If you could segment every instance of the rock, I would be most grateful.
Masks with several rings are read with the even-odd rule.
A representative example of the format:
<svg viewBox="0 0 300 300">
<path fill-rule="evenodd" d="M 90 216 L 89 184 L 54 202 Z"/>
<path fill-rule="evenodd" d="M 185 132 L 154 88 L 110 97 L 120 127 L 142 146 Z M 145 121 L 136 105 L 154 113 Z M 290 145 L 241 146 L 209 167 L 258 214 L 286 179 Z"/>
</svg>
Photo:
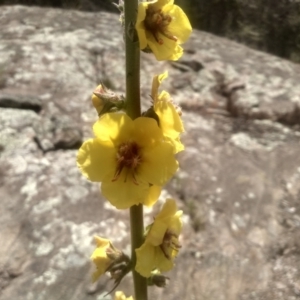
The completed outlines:
<svg viewBox="0 0 300 300">
<path fill-rule="evenodd" d="M 27 109 L 32 110 L 38 113 L 42 108 L 40 99 L 34 96 L 24 95 L 16 95 L 0 94 L 0 107 L 10 108 Z"/>
<path fill-rule="evenodd" d="M 52 150 L 63 149 L 77 149 L 81 146 L 82 142 L 82 130 L 66 115 L 56 115 L 49 118 L 46 116 L 34 124 L 35 131 L 36 133 L 35 140 L 39 146 L 44 152 Z"/>
<path fill-rule="evenodd" d="M 167 197 L 174 197 L 183 211 L 184 229 L 180 240 L 182 247 L 176 262 L 176 268 L 167 274 L 171 281 L 166 289 L 150 288 L 150 299 L 265 299 L 297 299 L 299 292 L 298 262 L 300 258 L 299 243 L 300 210 L 299 201 L 300 188 L 299 125 L 298 115 L 300 82 L 299 77 L 300 66 L 194 29 L 179 68 L 168 62 L 156 62 L 152 56 L 142 52 L 141 66 L 142 108 L 149 108 L 152 76 L 169 70 L 169 78 L 164 81 L 163 87 L 182 108 L 186 133 L 182 137 L 186 150 L 178 155 L 180 170 L 164 189 L 155 208 L 145 210 L 146 226 L 152 221 L 154 213 Z M 101 299 L 112 287 L 105 276 L 95 285 L 91 285 L 92 268 L 89 258 L 94 248 L 93 238 L 95 234 L 112 239 L 115 245 L 129 253 L 129 227 L 128 212 L 114 209 L 99 193 L 99 184 L 86 181 L 76 167 L 76 149 L 84 139 L 92 138 L 92 125 L 98 117 L 90 101 L 92 91 L 103 78 L 113 85 L 116 92 L 124 94 L 124 46 L 118 17 L 105 12 L 93 13 L 34 7 L 2 6 L 0 13 L 0 65 L 5 64 L 1 95 L 31 95 L 40 101 L 39 111 L 22 107 L 0 107 L 0 233 L 2 244 L 0 248 L 0 300 L 12 299 L 16 300 Z M 132 294 L 131 276 L 127 276 L 118 288 L 128 295 Z"/>
<path fill-rule="evenodd" d="M 190 70 L 197 72 L 204 68 L 200 61 L 194 60 L 180 60 L 178 61 L 171 61 L 171 65 L 175 68 L 176 68 L 182 71 L 183 72 L 188 71 L 192 71 Z"/>
</svg>

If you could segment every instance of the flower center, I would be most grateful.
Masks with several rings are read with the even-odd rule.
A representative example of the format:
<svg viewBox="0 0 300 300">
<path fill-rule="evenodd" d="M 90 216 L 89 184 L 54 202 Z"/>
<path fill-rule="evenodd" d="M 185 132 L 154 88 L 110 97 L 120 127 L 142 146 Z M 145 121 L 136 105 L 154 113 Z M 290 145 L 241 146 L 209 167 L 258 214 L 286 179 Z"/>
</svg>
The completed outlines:
<svg viewBox="0 0 300 300">
<path fill-rule="evenodd" d="M 139 147 L 135 142 L 126 142 L 119 145 L 117 153 L 117 166 L 116 171 L 114 177 L 112 181 L 116 181 L 119 177 L 121 173 L 124 168 L 127 170 L 126 179 L 129 172 L 132 176 L 134 184 L 138 184 L 136 179 L 135 176 L 135 172 L 141 162 L 140 148 Z"/>
<path fill-rule="evenodd" d="M 177 37 L 168 32 L 168 26 L 171 22 L 172 21 L 172 17 L 171 16 L 166 14 L 166 15 L 161 12 L 161 8 L 160 10 L 156 10 L 150 5 L 149 5 L 147 10 L 146 11 L 146 16 L 144 22 L 145 28 L 149 31 L 151 32 L 158 44 L 162 45 L 164 43 L 162 38 L 160 38 L 158 34 L 160 33 L 164 36 L 171 40 L 176 41 L 177 41 Z"/>
<path fill-rule="evenodd" d="M 160 247 L 165 257 L 170 260 L 172 257 L 176 256 L 177 253 L 181 247 L 178 240 L 178 235 L 170 230 L 167 230 L 164 236 L 162 244 L 161 243 Z M 175 251 L 176 253 L 174 254 L 171 252 Z"/>
</svg>

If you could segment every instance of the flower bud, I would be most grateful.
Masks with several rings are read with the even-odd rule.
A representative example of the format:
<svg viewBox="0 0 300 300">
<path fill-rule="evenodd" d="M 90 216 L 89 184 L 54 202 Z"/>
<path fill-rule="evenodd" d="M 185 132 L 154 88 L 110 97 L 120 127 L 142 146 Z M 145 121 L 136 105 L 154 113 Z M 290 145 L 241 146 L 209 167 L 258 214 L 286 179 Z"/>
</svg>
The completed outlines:
<svg viewBox="0 0 300 300">
<path fill-rule="evenodd" d="M 165 288 L 168 283 L 169 279 L 170 281 L 169 277 L 167 277 L 158 273 L 157 274 L 153 274 L 152 276 L 148 278 L 148 285 L 152 286 L 154 285 L 158 287 Z"/>
<path fill-rule="evenodd" d="M 149 109 L 142 114 L 144 117 L 148 117 L 153 119 L 156 120 L 156 121 L 159 127 L 160 124 L 158 115 L 155 112 L 153 107 L 152 105 Z"/>
<path fill-rule="evenodd" d="M 111 240 L 106 239 L 96 236 L 95 239 L 97 246 L 96 250 L 93 253 L 91 257 L 92 260 L 96 266 L 97 270 L 93 273 L 93 280 L 94 282 L 102 275 L 106 272 L 110 272 L 113 278 L 120 277 L 115 274 L 121 273 L 123 274 L 126 266 L 129 265 L 129 258 L 121 251 L 115 248 L 110 241 Z"/>
<path fill-rule="evenodd" d="M 118 95 L 114 92 L 106 88 L 104 84 L 99 84 L 96 88 L 93 93 L 92 98 L 92 103 L 97 112 L 99 116 L 104 114 L 110 112 L 122 109 L 124 105 L 124 97 Z"/>
</svg>

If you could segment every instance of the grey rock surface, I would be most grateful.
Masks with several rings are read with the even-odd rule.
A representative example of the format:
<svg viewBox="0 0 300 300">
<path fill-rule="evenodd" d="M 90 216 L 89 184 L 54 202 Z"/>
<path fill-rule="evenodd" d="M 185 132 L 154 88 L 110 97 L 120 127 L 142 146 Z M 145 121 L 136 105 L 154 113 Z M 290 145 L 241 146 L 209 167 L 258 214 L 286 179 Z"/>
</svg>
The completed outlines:
<svg viewBox="0 0 300 300">
<path fill-rule="evenodd" d="M 169 69 L 169 78 L 162 85 L 182 107 L 186 132 L 182 138 L 187 148 L 179 157 L 181 168 L 164 190 L 158 203 L 170 196 L 174 197 L 184 212 L 184 229 L 181 237 L 182 249 L 174 269 L 168 275 L 172 280 L 166 289 L 150 289 L 150 299 L 185 299 L 244 300 L 263 299 L 294 300 L 300 298 L 300 210 L 299 101 L 300 89 L 299 76 L 300 66 L 196 30 L 186 45 L 184 58 L 175 64 L 167 62 L 158 63 L 149 55 L 142 53 L 141 76 L 143 107 L 149 107 L 152 76 Z M 0 233 L 2 245 L 0 249 L 0 300 L 67 300 L 100 299 L 112 286 L 105 276 L 96 285 L 91 285 L 90 276 L 93 269 L 88 259 L 94 248 L 92 240 L 94 233 L 108 238 L 129 253 L 129 224 L 127 211 L 117 211 L 99 195 L 99 186 L 89 182 L 80 175 L 75 162 L 77 148 L 83 140 L 92 136 L 91 126 L 97 117 L 90 100 L 91 93 L 101 79 L 109 82 L 115 91 L 124 94 L 124 47 L 117 16 L 106 13 L 86 13 L 75 11 L 7 6 L 0 9 L 0 63 L 1 95 L 8 95 L 12 99 L 20 99 L 27 94 L 39 99 L 40 110 L 10 104 L 0 107 Z M 132 292 L 129 275 L 120 286 L 129 296 Z M 146 224 L 151 222 L 156 207 L 145 211 Z"/>
<path fill-rule="evenodd" d="M 27 95 L 10 95 L 0 94 L 0 107 L 16 108 L 21 109 L 29 109 L 38 112 L 41 110 L 41 103 L 40 99 L 33 96 Z"/>
</svg>

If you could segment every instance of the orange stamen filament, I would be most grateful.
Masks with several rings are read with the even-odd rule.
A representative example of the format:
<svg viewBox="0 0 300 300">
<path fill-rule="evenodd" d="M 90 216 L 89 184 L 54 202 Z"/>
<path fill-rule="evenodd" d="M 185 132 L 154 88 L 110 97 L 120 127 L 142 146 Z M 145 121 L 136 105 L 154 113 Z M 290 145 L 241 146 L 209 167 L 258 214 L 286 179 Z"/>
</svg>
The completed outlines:
<svg viewBox="0 0 300 300">
<path fill-rule="evenodd" d="M 138 145 L 134 142 L 127 142 L 120 144 L 118 148 L 116 160 L 117 160 L 117 167 L 112 181 L 117 181 L 124 168 L 126 173 L 125 178 L 125 182 L 126 182 L 129 174 L 133 175 L 132 176 L 132 179 L 134 184 L 138 185 L 138 182 L 135 175 L 136 174 L 136 170 L 140 164 L 141 162 L 140 150 Z"/>
<path fill-rule="evenodd" d="M 172 20 L 172 18 L 170 15 L 166 15 L 161 12 L 161 9 L 156 11 L 149 5 L 147 10 L 146 13 L 145 22 L 144 20 L 145 28 L 149 31 L 150 31 L 158 44 L 162 45 L 164 42 L 162 38 L 159 38 L 159 34 L 161 34 L 167 38 L 176 42 L 178 40 L 177 37 L 168 32 L 168 27 Z"/>
<path fill-rule="evenodd" d="M 160 249 L 161 249 L 165 257 L 170 260 L 171 258 L 170 254 L 170 250 L 173 250 L 178 252 L 181 247 L 181 246 L 178 242 L 178 235 L 173 232 L 172 232 L 169 230 L 167 230 L 165 234 L 163 239 L 163 243 L 160 245 Z"/>
</svg>

